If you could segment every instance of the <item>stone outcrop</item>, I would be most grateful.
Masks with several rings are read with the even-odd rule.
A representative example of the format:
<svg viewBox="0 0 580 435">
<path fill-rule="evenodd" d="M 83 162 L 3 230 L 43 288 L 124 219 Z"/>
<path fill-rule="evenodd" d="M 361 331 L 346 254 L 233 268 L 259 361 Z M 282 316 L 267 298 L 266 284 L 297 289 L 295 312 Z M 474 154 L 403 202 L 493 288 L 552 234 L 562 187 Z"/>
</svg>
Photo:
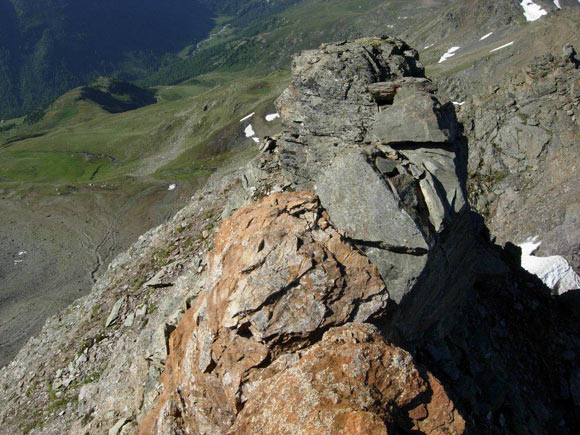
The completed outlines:
<svg viewBox="0 0 580 435">
<path fill-rule="evenodd" d="M 466 154 L 459 141 L 459 128 L 451 105 L 442 105 L 435 96 L 433 84 L 426 78 L 417 53 L 400 40 L 384 37 L 324 46 L 319 50 L 307 51 L 294 59 L 292 84 L 277 101 L 282 118 L 283 131 L 277 143 L 281 170 L 297 187 L 315 191 L 339 232 L 361 249 L 378 268 L 394 301 L 401 306 L 401 315 L 398 321 L 399 331 L 407 338 L 421 335 L 425 330 L 437 329 L 444 335 L 447 316 L 465 302 L 466 289 L 472 287 L 475 258 L 471 255 L 475 241 L 467 213 L 468 209 L 465 193 Z"/>
<path fill-rule="evenodd" d="M 381 277 L 368 259 L 344 241 L 329 221 L 316 196 L 309 193 L 285 193 L 271 195 L 238 211 L 221 225 L 208 261 L 208 288 L 194 306 L 188 310 L 171 336 L 169 358 L 163 378 L 164 391 L 155 410 L 141 425 L 140 433 L 370 433 L 386 433 L 387 427 L 428 428 L 461 434 L 465 424 L 438 382 L 431 374 L 420 375 L 409 354 L 388 344 L 375 328 L 364 323 L 387 315 L 391 302 Z"/>
<path fill-rule="evenodd" d="M 383 433 L 389 428 L 462 432 L 464 423 L 441 386 L 430 374 L 407 375 L 410 366 L 399 366 L 398 372 L 384 362 L 392 352 L 411 362 L 411 356 L 385 342 L 375 331 L 371 342 L 352 343 L 355 354 L 362 352 L 368 356 L 356 362 L 358 375 L 346 374 L 336 378 L 336 395 L 350 384 L 350 390 L 343 391 L 342 408 L 322 398 L 331 393 L 312 379 L 312 373 L 346 349 L 329 339 L 341 327 L 358 336 L 361 323 L 374 322 L 389 336 L 416 339 L 426 332 L 442 336 L 452 324 L 455 314 L 469 298 L 473 279 L 473 246 L 476 240 L 468 216 L 463 184 L 464 160 L 456 141 L 458 128 L 450 107 L 439 103 L 414 51 L 397 39 L 373 38 L 349 43 L 322 46 L 321 50 L 306 52 L 293 61 L 293 83 L 277 101 L 284 130 L 259 161 L 246 170 L 240 193 L 232 196 L 230 211 L 261 194 L 257 182 L 317 192 L 293 194 L 263 193 L 270 196 L 237 211 L 223 223 L 208 260 L 209 270 L 206 291 L 172 334 L 163 392 L 155 410 L 141 425 L 141 433 L 167 433 L 183 431 L 207 433 L 250 432 L 347 433 L 354 430 Z M 367 384 L 369 377 L 384 379 L 385 388 Z M 367 393 L 374 397 L 375 408 L 363 405 Z M 272 398 L 266 391 L 287 390 L 287 394 Z M 288 411 L 276 412 L 284 396 Z M 403 117 L 418 120 L 403 129 Z M 396 388 L 397 375 L 409 383 Z M 299 402 L 305 395 L 313 401 Z"/>
</svg>

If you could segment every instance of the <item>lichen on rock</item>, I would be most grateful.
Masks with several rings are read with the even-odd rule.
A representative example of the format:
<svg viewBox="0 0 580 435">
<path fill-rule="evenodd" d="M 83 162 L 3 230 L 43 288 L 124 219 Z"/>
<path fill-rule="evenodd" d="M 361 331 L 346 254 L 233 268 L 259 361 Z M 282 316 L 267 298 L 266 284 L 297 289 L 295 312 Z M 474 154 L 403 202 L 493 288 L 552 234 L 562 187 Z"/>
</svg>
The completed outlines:
<svg viewBox="0 0 580 435">
<path fill-rule="evenodd" d="M 208 289 L 184 316 L 170 339 L 170 353 L 163 378 L 164 390 L 155 410 L 141 424 L 141 433 L 258 433 L 342 433 L 355 423 L 359 432 L 396 425 L 401 412 L 432 385 L 440 388 L 435 380 L 425 380 L 413 366 L 409 354 L 388 344 L 376 329 L 364 323 L 387 315 L 392 302 L 376 267 L 363 255 L 345 241 L 331 224 L 317 197 L 309 192 L 274 194 L 239 210 L 222 223 L 208 260 Z M 451 422 L 462 422 L 451 406 L 448 417 Z M 430 425 L 424 417 L 412 424 Z M 286 413 L 275 412 L 282 403 Z"/>
</svg>

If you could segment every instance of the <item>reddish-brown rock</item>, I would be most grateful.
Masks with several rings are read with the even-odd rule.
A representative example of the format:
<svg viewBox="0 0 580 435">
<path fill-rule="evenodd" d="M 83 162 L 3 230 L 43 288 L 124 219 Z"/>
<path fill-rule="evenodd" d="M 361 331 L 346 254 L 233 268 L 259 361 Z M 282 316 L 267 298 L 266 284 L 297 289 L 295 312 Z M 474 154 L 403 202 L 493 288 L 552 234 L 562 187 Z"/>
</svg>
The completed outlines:
<svg viewBox="0 0 580 435">
<path fill-rule="evenodd" d="M 308 349 L 294 365 L 260 385 L 254 392 L 239 415 L 232 433 L 241 434 L 376 434 L 397 433 L 408 430 L 418 430 L 429 434 L 438 433 L 456 434 L 463 433 L 465 424 L 444 391 L 440 383 L 429 373 L 423 376 L 416 367 L 410 354 L 403 350 L 388 344 L 371 324 L 351 324 L 329 330 L 320 342 Z"/>
<path fill-rule="evenodd" d="M 170 338 L 170 352 L 163 377 L 164 391 L 155 409 L 141 424 L 139 433 L 257 433 L 385 433 L 387 425 L 397 421 L 399 408 L 408 406 L 434 383 L 424 379 L 412 365 L 411 356 L 403 351 L 389 346 L 371 325 L 360 325 L 384 314 L 391 303 L 385 286 L 377 270 L 368 259 L 345 242 L 331 224 L 315 195 L 306 192 L 274 194 L 240 210 L 222 224 L 208 258 L 209 274 L 207 287 L 195 306 L 188 310 Z M 459 419 L 443 392 L 443 406 L 427 407 L 427 422 L 431 413 L 440 413 L 446 427 Z"/>
</svg>

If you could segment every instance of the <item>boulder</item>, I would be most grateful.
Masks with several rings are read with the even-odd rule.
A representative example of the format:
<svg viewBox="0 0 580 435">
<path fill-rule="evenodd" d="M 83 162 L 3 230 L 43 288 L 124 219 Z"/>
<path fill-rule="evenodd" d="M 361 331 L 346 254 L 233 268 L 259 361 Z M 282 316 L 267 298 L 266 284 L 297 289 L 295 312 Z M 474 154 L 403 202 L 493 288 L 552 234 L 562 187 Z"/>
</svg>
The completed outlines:
<svg viewBox="0 0 580 435">
<path fill-rule="evenodd" d="M 392 106 L 385 106 L 375 117 L 375 121 L 372 128 L 373 139 L 382 143 L 387 144 L 410 142 L 419 143 L 444 143 L 449 141 L 449 126 L 445 125 L 445 120 L 440 108 L 440 104 L 433 95 L 408 87 L 403 87 L 397 90 Z"/>
<path fill-rule="evenodd" d="M 424 433 L 459 434 L 465 431 L 465 422 L 445 392 L 444 388 L 433 375 L 418 368 L 409 353 L 388 343 L 373 326 L 366 324 L 351 324 L 329 330 L 321 341 L 305 351 L 298 361 L 284 371 L 264 382 L 255 390 L 238 417 L 233 432 L 239 434 L 376 434 L 401 433 L 409 430 Z"/>
<path fill-rule="evenodd" d="M 259 202 L 240 209 L 222 224 L 214 242 L 214 248 L 209 257 L 207 291 L 185 315 L 170 338 L 170 349 L 166 371 L 163 377 L 164 391 L 156 409 L 142 425 L 141 433 L 160 433 L 185 424 L 193 432 L 224 433 L 234 424 L 237 415 L 261 383 L 298 359 L 297 352 L 317 342 L 322 334 L 330 328 L 352 322 L 360 323 L 370 321 L 385 314 L 392 303 L 379 273 L 366 257 L 344 242 L 329 220 L 315 195 L 304 193 L 272 194 Z"/>
</svg>

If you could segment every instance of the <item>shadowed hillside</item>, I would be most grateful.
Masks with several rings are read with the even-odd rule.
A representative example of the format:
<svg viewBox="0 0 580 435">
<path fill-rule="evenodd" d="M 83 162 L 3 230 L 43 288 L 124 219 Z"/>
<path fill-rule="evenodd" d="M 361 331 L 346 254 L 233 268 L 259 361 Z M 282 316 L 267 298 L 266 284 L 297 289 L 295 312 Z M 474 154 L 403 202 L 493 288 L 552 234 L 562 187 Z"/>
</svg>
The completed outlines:
<svg viewBox="0 0 580 435">
<path fill-rule="evenodd" d="M 129 79 L 142 76 L 166 62 L 167 56 L 178 51 L 184 46 L 203 39 L 212 27 L 211 12 L 207 7 L 193 0 L 125 0 L 121 1 L 105 0 L 97 2 L 86 0 L 75 1 L 35 0 L 0 0 L 0 118 L 6 118 L 45 104 L 63 92 L 102 75 L 116 74 Z"/>
</svg>

